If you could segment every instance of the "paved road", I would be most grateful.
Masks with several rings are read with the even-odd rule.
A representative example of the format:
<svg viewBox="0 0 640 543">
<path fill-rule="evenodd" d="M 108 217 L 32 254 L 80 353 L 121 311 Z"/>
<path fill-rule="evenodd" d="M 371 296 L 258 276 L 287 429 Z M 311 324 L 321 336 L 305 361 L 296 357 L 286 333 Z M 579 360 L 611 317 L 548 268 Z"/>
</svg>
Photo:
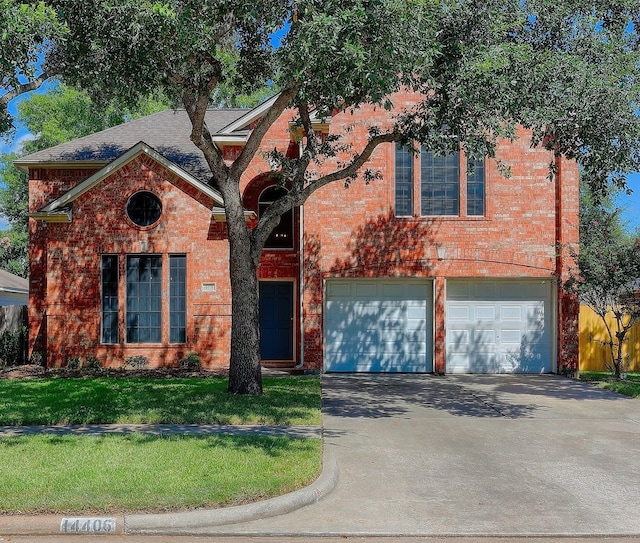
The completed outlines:
<svg viewBox="0 0 640 543">
<path fill-rule="evenodd" d="M 386 536 L 382 537 L 350 536 L 333 537 L 311 536 L 298 537 L 266 536 L 217 536 L 213 537 L 201 536 L 138 536 L 134 535 L 110 536 L 57 536 L 10 536 L 0 537 L 0 542 L 23 543 L 195 543 L 640 543 L 640 537 L 601 537 L 577 538 L 569 537 L 517 538 L 455 537 L 425 537 L 421 536 L 409 537 Z"/>
</svg>

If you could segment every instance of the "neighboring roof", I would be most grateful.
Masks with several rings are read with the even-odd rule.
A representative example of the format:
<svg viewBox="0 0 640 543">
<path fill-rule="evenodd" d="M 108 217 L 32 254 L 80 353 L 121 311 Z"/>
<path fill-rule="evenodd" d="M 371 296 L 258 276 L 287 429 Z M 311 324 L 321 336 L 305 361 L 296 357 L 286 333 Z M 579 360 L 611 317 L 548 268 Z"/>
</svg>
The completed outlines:
<svg viewBox="0 0 640 543">
<path fill-rule="evenodd" d="M 5 292 L 20 293 L 24 293 L 28 294 L 29 290 L 29 285 L 28 280 L 1 269 L 0 270 L 0 291 Z"/>
<path fill-rule="evenodd" d="M 22 168 L 59 164 L 95 165 L 100 166 L 110 162 L 129 150 L 139 142 L 143 141 L 162 155 L 202 182 L 208 182 L 211 176 L 210 171 L 202 154 L 190 140 L 191 123 L 185 110 L 166 110 L 132 121 L 19 158 L 14 163 Z M 246 136 L 245 125 L 238 126 L 234 123 L 241 117 L 247 117 L 247 109 L 213 109 L 208 111 L 205 118 L 207 126 L 212 135 L 223 134 L 228 137 L 232 133 L 226 128 L 233 124 L 238 136 Z"/>
</svg>

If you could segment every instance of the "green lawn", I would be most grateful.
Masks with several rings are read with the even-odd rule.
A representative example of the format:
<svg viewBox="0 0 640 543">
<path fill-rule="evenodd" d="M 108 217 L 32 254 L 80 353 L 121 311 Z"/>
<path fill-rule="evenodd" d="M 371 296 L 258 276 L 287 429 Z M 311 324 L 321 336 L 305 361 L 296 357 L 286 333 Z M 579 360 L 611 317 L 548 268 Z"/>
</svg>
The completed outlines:
<svg viewBox="0 0 640 543">
<path fill-rule="evenodd" d="M 594 382 L 600 387 L 609 390 L 631 397 L 640 397 L 640 373 L 628 373 L 625 379 L 618 380 L 614 379 L 610 373 L 606 372 L 589 372 L 585 371 L 580 373 L 580 379 L 587 381 Z"/>
<path fill-rule="evenodd" d="M 152 436 L 135 434 L 97 437 L 59 436 L 37 436 L 0 439 L 0 514 L 31 513 L 100 513 L 111 514 L 128 511 L 162 511 L 235 504 L 267 498 L 297 489 L 312 482 L 320 472 L 322 443 L 320 439 L 297 439 L 281 437 L 219 436 L 196 437 L 176 436 Z"/>
<path fill-rule="evenodd" d="M 0 425 L 24 425 L 140 423 L 248 424 L 283 425 L 321 425 L 320 410 L 321 406 L 319 377 L 265 377 L 263 381 L 264 394 L 258 397 L 229 395 L 226 391 L 227 381 L 223 378 L 162 378 L 91 378 L 69 379 L 56 378 L 0 380 Z"/>
<path fill-rule="evenodd" d="M 322 441 L 316 438 L 303 439 L 284 437 L 234 436 L 162 436 L 133 434 L 96 436 L 46 435 L 0 438 L 0 514 L 52 512 L 65 513 L 156 511 L 220 506 L 248 502 L 282 494 L 309 484 L 321 471 Z M 57 378 L 0 380 L 0 425 L 28 425 L 138 423 L 309 425 L 319 426 L 321 422 L 320 380 L 316 377 L 266 377 L 263 382 L 265 395 L 258 397 L 236 396 L 226 393 L 226 380 L 222 378 L 116 378 L 101 377 L 72 379 Z"/>
</svg>

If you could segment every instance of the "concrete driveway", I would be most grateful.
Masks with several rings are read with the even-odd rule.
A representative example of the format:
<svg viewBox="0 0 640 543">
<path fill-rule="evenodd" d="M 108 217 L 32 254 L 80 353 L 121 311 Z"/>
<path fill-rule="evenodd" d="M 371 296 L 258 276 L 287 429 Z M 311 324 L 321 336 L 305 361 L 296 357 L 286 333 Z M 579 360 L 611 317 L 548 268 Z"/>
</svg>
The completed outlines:
<svg viewBox="0 0 640 543">
<path fill-rule="evenodd" d="M 323 377 L 325 441 L 328 452 L 338 461 L 339 481 L 333 492 L 316 504 L 283 516 L 216 528 L 209 532 L 241 534 L 442 535 L 640 535 L 640 401 L 622 397 L 575 381 L 551 376 L 328 375 Z"/>
</svg>

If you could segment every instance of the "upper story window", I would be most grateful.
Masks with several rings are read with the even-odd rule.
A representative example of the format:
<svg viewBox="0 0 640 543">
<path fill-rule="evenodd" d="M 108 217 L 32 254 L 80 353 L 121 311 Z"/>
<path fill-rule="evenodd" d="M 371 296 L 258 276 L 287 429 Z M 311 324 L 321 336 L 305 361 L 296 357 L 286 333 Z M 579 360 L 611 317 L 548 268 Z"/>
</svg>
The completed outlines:
<svg viewBox="0 0 640 543">
<path fill-rule="evenodd" d="M 467 168 L 467 216 L 483 216 L 485 213 L 485 174 L 484 161 L 468 161 Z"/>
<path fill-rule="evenodd" d="M 401 217 L 413 216 L 418 214 L 414 197 L 414 184 L 418 187 L 420 199 L 419 204 L 419 216 L 483 216 L 485 212 L 485 180 L 484 161 L 469 161 L 463 169 L 462 156 L 459 152 L 443 156 L 438 156 L 423 147 L 417 157 L 404 147 L 396 145 L 395 160 L 395 215 Z M 414 164 L 419 161 L 420 178 L 416 179 L 414 173 Z"/>
<path fill-rule="evenodd" d="M 280 222 L 274 229 L 265 243 L 265 249 L 293 249 L 293 210 L 290 210 L 282 215 Z M 267 188 L 261 193 L 258 203 L 258 213 L 260 217 L 271 203 L 288 192 L 281 186 L 272 186 Z"/>
<path fill-rule="evenodd" d="M 420 155 L 421 164 L 420 168 L 421 204 L 421 216 L 439 215 L 446 216 L 450 215 L 455 216 L 459 215 L 460 177 L 460 158 L 459 153 L 442 156 L 438 156 L 422 147 Z"/>
</svg>

